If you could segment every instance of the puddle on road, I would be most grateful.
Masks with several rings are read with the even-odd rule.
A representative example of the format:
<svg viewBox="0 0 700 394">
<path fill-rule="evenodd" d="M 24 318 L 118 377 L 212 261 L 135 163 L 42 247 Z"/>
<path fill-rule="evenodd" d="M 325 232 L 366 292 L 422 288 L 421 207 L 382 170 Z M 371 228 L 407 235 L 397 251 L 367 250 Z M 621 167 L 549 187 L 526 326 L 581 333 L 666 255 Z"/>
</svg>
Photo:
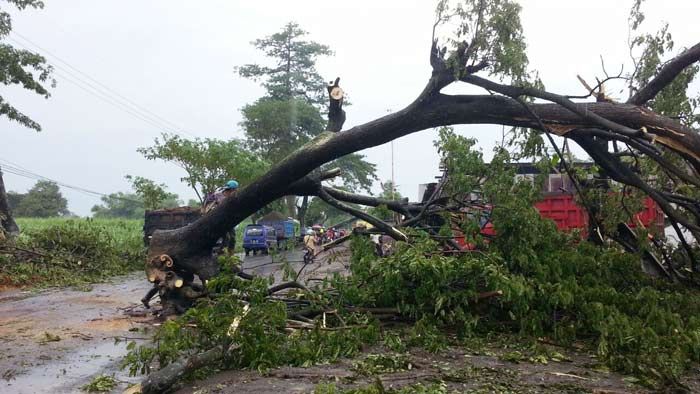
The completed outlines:
<svg viewBox="0 0 700 394">
<path fill-rule="evenodd" d="M 92 378 L 100 374 L 113 375 L 120 384 L 121 390 L 115 390 L 120 393 L 129 383 L 137 383 L 141 377 L 128 377 L 128 371 L 119 369 L 122 357 L 127 353 L 127 342 L 115 343 L 110 341 L 106 341 L 98 345 L 84 348 L 78 352 L 65 354 L 59 359 L 50 360 L 45 364 L 35 366 L 28 370 L 18 371 L 18 375 L 8 382 L 4 381 L 0 382 L 0 392 L 10 394 L 61 393 L 80 393 L 80 387 L 90 382 Z"/>
</svg>

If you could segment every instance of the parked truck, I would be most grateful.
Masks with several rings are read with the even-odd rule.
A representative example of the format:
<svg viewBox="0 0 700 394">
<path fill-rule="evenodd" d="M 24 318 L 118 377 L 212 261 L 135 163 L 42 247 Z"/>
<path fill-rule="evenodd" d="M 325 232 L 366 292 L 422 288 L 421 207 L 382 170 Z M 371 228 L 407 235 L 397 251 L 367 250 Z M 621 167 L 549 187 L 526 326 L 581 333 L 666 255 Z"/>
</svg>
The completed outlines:
<svg viewBox="0 0 700 394">
<path fill-rule="evenodd" d="M 299 233 L 298 228 L 298 222 L 294 219 L 283 217 L 285 216 L 278 212 L 271 212 L 257 221 L 257 224 L 271 227 L 275 229 L 277 244 L 277 248 L 286 250 L 292 248 L 294 245 L 296 237 Z"/>
<path fill-rule="evenodd" d="M 195 221 L 201 217 L 200 209 L 192 207 L 186 206 L 182 207 L 168 209 L 150 210 L 145 212 L 143 229 L 144 235 L 143 241 L 145 246 L 148 246 L 152 235 L 155 230 L 168 230 L 183 227 Z"/>
</svg>

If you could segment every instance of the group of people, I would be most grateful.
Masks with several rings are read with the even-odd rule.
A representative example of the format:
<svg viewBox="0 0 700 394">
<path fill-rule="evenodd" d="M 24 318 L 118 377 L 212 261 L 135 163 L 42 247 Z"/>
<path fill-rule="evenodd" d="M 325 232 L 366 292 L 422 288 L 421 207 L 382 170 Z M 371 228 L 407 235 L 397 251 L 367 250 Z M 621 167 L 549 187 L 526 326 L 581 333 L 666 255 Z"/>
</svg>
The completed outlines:
<svg viewBox="0 0 700 394">
<path fill-rule="evenodd" d="M 338 230 L 333 228 L 326 230 L 321 227 L 307 229 L 303 241 L 304 247 L 306 251 L 305 258 L 305 262 L 320 252 L 321 245 L 334 241 L 347 235 L 347 231 L 343 229 Z"/>
</svg>

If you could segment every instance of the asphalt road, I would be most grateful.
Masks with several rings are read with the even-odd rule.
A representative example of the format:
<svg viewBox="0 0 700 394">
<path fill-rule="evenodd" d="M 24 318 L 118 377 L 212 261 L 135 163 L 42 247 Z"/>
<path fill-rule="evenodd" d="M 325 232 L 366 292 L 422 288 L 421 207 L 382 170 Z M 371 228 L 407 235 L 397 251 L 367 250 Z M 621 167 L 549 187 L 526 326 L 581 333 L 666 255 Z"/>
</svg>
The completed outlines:
<svg viewBox="0 0 700 394">
<path fill-rule="evenodd" d="M 247 256 L 241 255 L 243 262 L 242 267 L 245 272 L 267 277 L 274 275 L 276 284 L 283 281 L 284 265 L 289 264 L 290 268 L 296 272 L 303 271 L 299 278 L 302 283 L 311 282 L 322 279 L 336 272 L 346 272 L 349 259 L 349 250 L 343 246 L 339 246 L 330 251 L 321 253 L 315 257 L 314 261 L 306 266 L 304 266 L 303 257 L 304 253 L 301 249 L 297 249 L 288 251 L 281 251 L 277 254 L 267 255 L 251 255 Z"/>
</svg>

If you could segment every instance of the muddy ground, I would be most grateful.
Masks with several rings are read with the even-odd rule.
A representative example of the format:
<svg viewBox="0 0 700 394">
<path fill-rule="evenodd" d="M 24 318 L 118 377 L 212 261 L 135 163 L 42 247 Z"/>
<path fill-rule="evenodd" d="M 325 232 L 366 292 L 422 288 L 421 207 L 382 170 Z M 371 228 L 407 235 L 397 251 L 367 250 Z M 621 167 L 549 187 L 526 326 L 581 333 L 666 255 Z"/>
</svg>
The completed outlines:
<svg viewBox="0 0 700 394">
<path fill-rule="evenodd" d="M 126 342 L 115 344 L 115 338 L 140 337 L 139 333 L 131 331 L 152 320 L 137 303 L 150 286 L 141 272 L 115 279 L 110 283 L 94 285 L 90 291 L 66 290 L 55 289 L 38 292 L 12 290 L 0 292 L 0 393 L 78 393 L 81 387 L 99 374 L 113 374 L 124 384 L 135 381 L 119 370 L 119 364 L 126 351 Z M 136 311 L 136 316 L 129 316 L 128 311 Z"/>
<path fill-rule="evenodd" d="M 449 392 L 497 393 L 632 393 L 649 391 L 635 385 L 621 375 L 594 369 L 595 360 L 586 355 L 566 352 L 571 361 L 543 364 L 527 362 L 516 363 L 500 360 L 497 348 L 491 355 L 475 354 L 460 348 L 452 348 L 433 354 L 414 349 L 408 353 L 411 364 L 411 369 L 390 373 L 381 373 L 369 376 L 356 369 L 355 363 L 368 355 L 392 353 L 380 347 L 367 350 L 366 354 L 354 360 L 344 360 L 338 363 L 307 368 L 281 368 L 273 370 L 263 376 L 254 371 L 233 371 L 223 372 L 203 381 L 190 384 L 177 391 L 178 394 L 249 393 L 271 394 L 286 393 L 313 393 L 318 386 L 324 384 L 334 384 L 339 391 L 376 385 L 379 380 L 383 389 L 399 388 L 420 383 L 426 386 L 443 383 Z"/>
<path fill-rule="evenodd" d="M 120 385 L 112 392 L 120 393 L 130 384 L 140 381 L 140 377 L 132 378 L 118 367 L 126 351 L 126 342 L 115 343 L 115 339 L 141 340 L 143 336 L 137 329 L 159 324 L 138 302 L 150 286 L 141 272 L 127 276 L 116 278 L 110 283 L 94 285 L 90 291 L 58 289 L 34 292 L 11 289 L 0 292 L 0 393 L 76 393 L 84 385 L 100 374 L 114 375 Z M 629 378 L 599 369 L 595 357 L 558 348 L 552 350 L 563 354 L 566 361 L 547 360 L 547 364 L 527 361 L 517 362 L 505 361 L 507 351 L 497 346 L 475 348 L 453 347 L 434 355 L 415 348 L 402 357 L 410 362 L 411 368 L 368 376 L 353 365 L 370 354 L 392 354 L 381 347 L 367 348 L 359 358 L 308 368 L 277 368 L 262 376 L 254 371 L 228 371 L 183 386 L 177 393 L 312 393 L 318 384 L 334 384 L 340 389 L 357 388 L 377 383 L 377 377 L 385 388 L 396 388 L 421 382 L 428 385 L 441 380 L 450 391 L 465 392 L 587 392 L 610 393 L 647 392 Z M 280 281 L 282 266 L 286 260 L 296 271 L 303 267 L 301 251 L 294 251 L 278 256 L 251 256 L 245 259 L 244 270 L 266 276 L 273 275 Z M 314 264 L 304 268 L 302 279 L 311 283 L 333 272 L 345 272 L 348 259 L 348 249 L 341 248 L 320 258 Z M 689 373 L 688 384 L 694 392 L 700 392 L 700 369 Z"/>
</svg>

